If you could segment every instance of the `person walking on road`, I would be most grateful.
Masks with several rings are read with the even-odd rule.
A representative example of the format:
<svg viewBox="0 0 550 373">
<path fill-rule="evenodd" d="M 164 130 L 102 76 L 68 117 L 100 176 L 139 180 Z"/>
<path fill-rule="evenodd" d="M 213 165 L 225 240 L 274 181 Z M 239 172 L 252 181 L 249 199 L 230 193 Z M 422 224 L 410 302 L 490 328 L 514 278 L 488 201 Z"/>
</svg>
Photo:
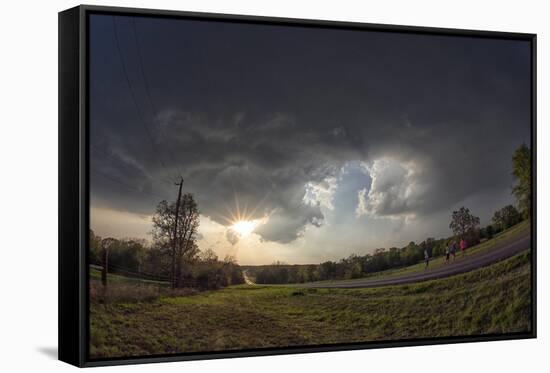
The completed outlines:
<svg viewBox="0 0 550 373">
<path fill-rule="evenodd" d="M 453 263 L 456 259 L 456 254 L 457 246 L 457 242 L 455 241 L 454 240 L 451 246 L 451 254 L 453 258 Z"/>
<path fill-rule="evenodd" d="M 448 264 L 449 262 L 450 255 L 451 249 L 451 244 L 450 244 L 446 246 L 446 253 L 445 251 L 446 255 L 445 264 Z"/>
<path fill-rule="evenodd" d="M 429 265 L 430 257 L 427 249 L 425 249 L 424 252 L 425 265 L 425 269 L 427 269 Z"/>
<path fill-rule="evenodd" d="M 465 239 L 463 237 L 460 242 L 460 247 L 462 254 L 462 256 L 465 256 L 467 247 L 467 243 Z"/>
</svg>

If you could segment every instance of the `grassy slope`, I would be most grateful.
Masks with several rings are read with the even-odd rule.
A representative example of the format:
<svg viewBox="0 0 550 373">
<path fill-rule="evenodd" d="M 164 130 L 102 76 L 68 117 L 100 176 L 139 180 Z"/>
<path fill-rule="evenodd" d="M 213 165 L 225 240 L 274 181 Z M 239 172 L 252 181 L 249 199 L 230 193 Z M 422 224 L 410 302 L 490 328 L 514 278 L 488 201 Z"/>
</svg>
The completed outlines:
<svg viewBox="0 0 550 373">
<path fill-rule="evenodd" d="M 530 231 L 530 221 L 524 221 L 495 236 L 490 240 L 485 241 L 477 245 L 467 249 L 466 257 L 471 256 L 489 251 L 499 244 L 504 241 L 513 240 Z M 395 269 L 390 269 L 383 271 L 373 273 L 362 278 L 382 279 L 383 278 L 392 278 L 419 272 L 425 272 L 425 265 L 424 260 L 414 265 Z M 430 260 L 429 269 L 434 269 L 443 266 L 445 262 L 445 256 L 441 256 Z M 463 260 L 462 254 L 459 249 L 456 255 L 456 262 Z M 335 281 L 333 280 L 328 280 L 324 281 L 318 281 L 318 283 L 330 283 Z M 358 279 L 350 279 L 348 280 L 336 280 L 339 282 L 355 281 Z"/>
<path fill-rule="evenodd" d="M 161 298 L 151 302 L 103 304 L 91 303 L 91 357 L 110 357 L 136 355 L 304 345 L 460 335 L 471 335 L 528 331 L 530 327 L 530 254 L 526 252 L 512 258 L 482 269 L 440 280 L 428 281 L 416 284 L 368 289 L 304 289 L 281 287 L 239 286 L 192 296 Z"/>
</svg>

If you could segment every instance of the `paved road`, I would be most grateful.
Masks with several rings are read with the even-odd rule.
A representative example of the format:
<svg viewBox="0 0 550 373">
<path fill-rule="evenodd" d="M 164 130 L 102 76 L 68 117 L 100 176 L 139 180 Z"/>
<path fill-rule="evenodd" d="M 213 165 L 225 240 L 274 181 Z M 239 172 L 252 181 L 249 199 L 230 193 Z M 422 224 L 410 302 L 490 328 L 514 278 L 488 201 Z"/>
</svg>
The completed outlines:
<svg viewBox="0 0 550 373">
<path fill-rule="evenodd" d="M 255 284 L 250 278 L 248 275 L 247 270 L 245 270 L 241 273 L 243 273 L 244 280 L 247 285 L 255 285 Z"/>
<path fill-rule="evenodd" d="M 397 277 L 377 279 L 361 279 L 341 281 L 336 281 L 328 283 L 310 283 L 300 284 L 300 287 L 331 288 L 365 288 L 410 283 L 451 276 L 457 274 L 467 272 L 493 263 L 505 259 L 531 247 L 531 238 L 529 232 L 527 234 L 512 240 L 499 243 L 497 247 L 489 251 L 460 258 L 461 253 L 457 253 L 457 260 L 441 267 L 436 268 Z"/>
</svg>

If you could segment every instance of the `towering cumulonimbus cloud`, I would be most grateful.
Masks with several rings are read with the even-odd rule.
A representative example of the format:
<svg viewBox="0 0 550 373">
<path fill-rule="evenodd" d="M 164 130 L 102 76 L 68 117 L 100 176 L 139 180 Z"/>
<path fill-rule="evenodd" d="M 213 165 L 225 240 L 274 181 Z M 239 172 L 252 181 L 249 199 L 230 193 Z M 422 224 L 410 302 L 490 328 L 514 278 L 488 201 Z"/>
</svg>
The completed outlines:
<svg viewBox="0 0 550 373">
<path fill-rule="evenodd" d="M 160 199 L 174 200 L 177 191 L 173 183 L 180 175 L 184 180 L 183 190 L 194 194 L 202 215 L 227 228 L 238 213 L 250 220 L 263 219 L 254 231 L 265 241 L 287 244 L 296 241 L 307 230 L 326 226 L 328 217 L 340 222 L 351 217 L 349 225 L 361 230 L 362 219 L 407 218 L 426 219 L 460 202 L 489 194 L 505 195 L 511 184 L 511 154 L 519 144 L 530 141 L 530 64 L 528 44 L 518 41 L 328 30 L 260 25 L 216 24 L 166 19 L 136 19 L 136 29 L 141 30 L 143 66 L 149 84 L 145 84 L 139 66 L 129 17 L 117 17 L 124 68 L 113 40 L 112 20 L 94 16 L 90 23 L 90 104 L 91 204 L 144 215 L 152 212 Z M 351 164 L 360 164 L 366 181 L 357 186 L 343 170 Z M 351 207 L 334 197 L 342 190 L 350 190 Z M 234 244 L 239 237 L 227 232 L 227 241 Z M 488 215 L 493 206 L 488 204 L 479 214 Z M 122 76 L 125 67 L 131 85 Z M 176 49 L 173 39 L 181 42 Z"/>
</svg>

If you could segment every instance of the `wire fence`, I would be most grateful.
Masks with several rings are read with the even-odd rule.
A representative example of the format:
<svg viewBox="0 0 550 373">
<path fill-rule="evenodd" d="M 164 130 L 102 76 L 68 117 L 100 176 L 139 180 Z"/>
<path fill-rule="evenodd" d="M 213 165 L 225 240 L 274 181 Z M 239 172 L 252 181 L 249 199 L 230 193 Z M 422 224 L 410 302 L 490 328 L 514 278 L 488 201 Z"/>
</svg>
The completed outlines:
<svg viewBox="0 0 550 373">
<path fill-rule="evenodd" d="M 122 267 L 117 265 L 109 264 L 108 267 L 108 273 L 120 275 L 126 277 L 137 280 L 142 280 L 158 282 L 163 282 L 170 283 L 170 277 L 161 276 L 142 271 L 137 271 Z M 89 267 L 101 271 L 103 270 L 103 266 L 96 264 L 91 264 Z"/>
<path fill-rule="evenodd" d="M 126 268 L 116 265 L 108 264 L 108 273 L 110 274 L 119 275 L 138 282 L 142 282 L 155 283 L 164 285 L 168 285 L 171 283 L 171 279 L 165 276 L 161 276 L 142 271 L 137 271 Z M 178 280 L 178 287 L 189 288 L 196 288 L 200 287 L 200 283 L 197 279 L 191 278 L 183 278 Z M 103 271 L 103 266 L 98 264 L 90 264 L 90 267 L 99 271 Z"/>
</svg>

